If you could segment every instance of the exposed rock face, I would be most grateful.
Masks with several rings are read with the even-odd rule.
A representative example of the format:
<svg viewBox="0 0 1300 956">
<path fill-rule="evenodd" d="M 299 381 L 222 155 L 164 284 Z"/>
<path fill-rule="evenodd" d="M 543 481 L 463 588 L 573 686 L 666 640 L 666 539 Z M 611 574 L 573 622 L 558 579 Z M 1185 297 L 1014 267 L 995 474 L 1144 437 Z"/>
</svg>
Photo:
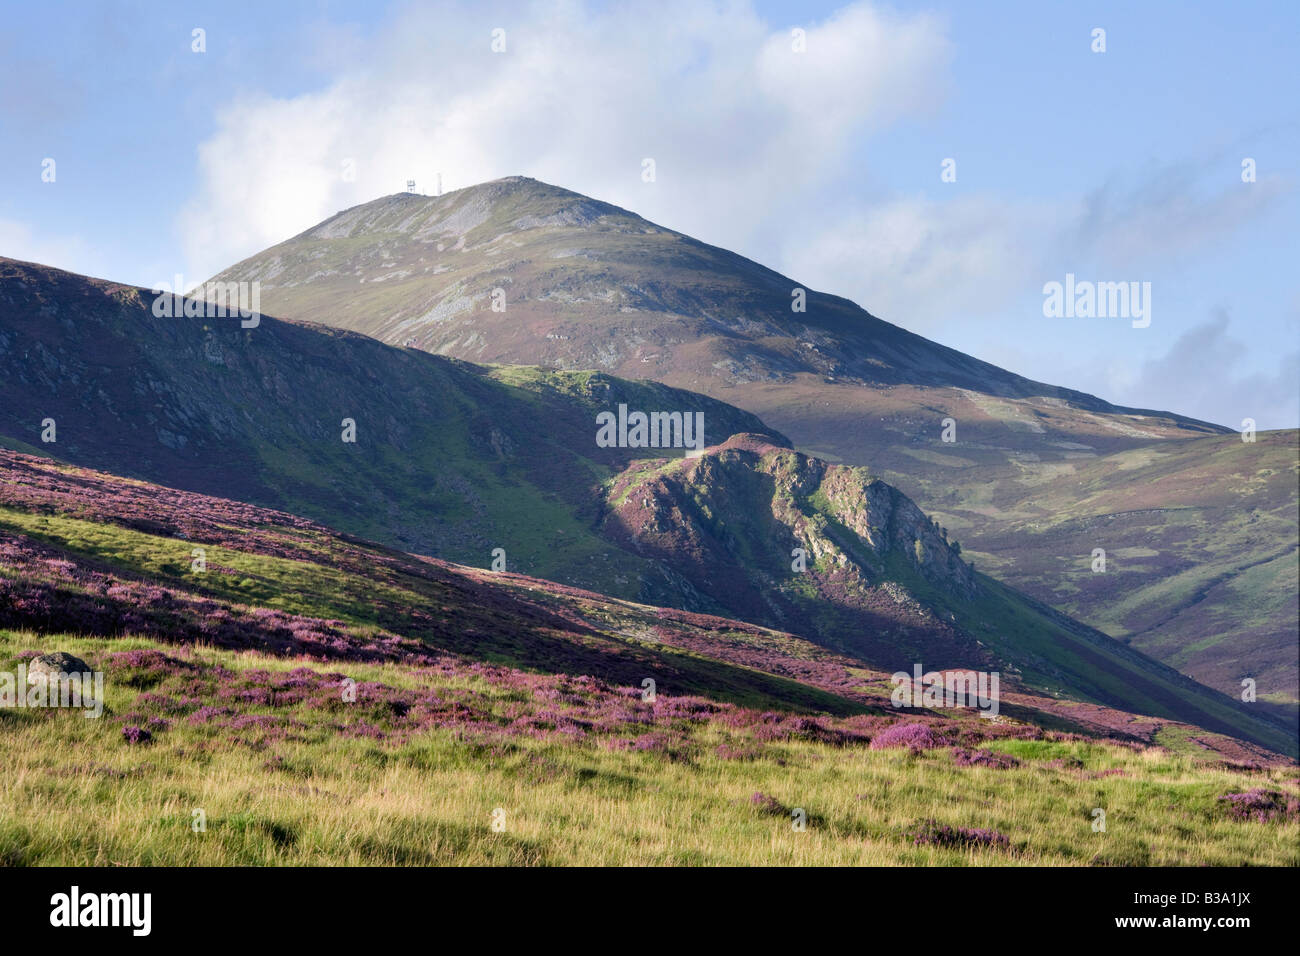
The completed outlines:
<svg viewBox="0 0 1300 956">
<path fill-rule="evenodd" d="M 666 595 L 648 581 L 646 598 L 703 610 L 712 603 L 743 607 L 749 616 L 801 632 L 828 645 L 860 653 L 879 663 L 918 661 L 968 666 L 985 660 L 976 642 L 917 587 L 938 589 L 949 602 L 967 602 L 980 594 L 979 580 L 942 533 L 907 497 L 861 468 L 838 467 L 776 445 L 761 436 L 741 434 L 699 455 L 644 470 L 631 469 L 611 487 L 605 531 L 670 569 L 667 579 L 686 578 L 696 583 L 693 591 Z"/>
<path fill-rule="evenodd" d="M 917 505 L 895 488 L 878 479 L 866 477 L 863 469 L 831 467 L 825 475 L 821 488 L 834 510 L 835 517 L 858 536 L 877 554 L 882 556 L 895 550 L 907 556 L 931 583 L 953 590 L 968 598 L 975 596 L 977 586 L 974 572 L 959 556 L 959 552 L 936 525 Z"/>
</svg>

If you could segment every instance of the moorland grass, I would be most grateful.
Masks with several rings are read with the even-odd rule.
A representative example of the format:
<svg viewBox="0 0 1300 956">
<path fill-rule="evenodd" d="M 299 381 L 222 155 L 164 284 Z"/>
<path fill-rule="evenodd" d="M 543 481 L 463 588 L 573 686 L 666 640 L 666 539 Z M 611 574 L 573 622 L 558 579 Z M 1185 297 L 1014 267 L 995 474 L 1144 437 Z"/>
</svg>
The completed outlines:
<svg viewBox="0 0 1300 956">
<path fill-rule="evenodd" d="M 92 721 L 75 712 L 0 710 L 0 863 L 11 865 L 686 865 L 1300 865 L 1300 824 L 1235 820 L 1225 815 L 1219 796 L 1265 786 L 1295 795 L 1298 772 L 1292 767 L 1245 771 L 1162 750 L 1083 741 L 1003 740 L 992 745 L 1020 760 L 1014 768 L 957 767 L 946 748 L 915 753 L 798 741 L 766 741 L 750 753 L 740 732 L 709 721 L 688 726 L 684 745 L 665 751 L 609 748 L 596 738 L 569 742 L 522 737 L 485 742 L 442 728 L 384 741 L 340 733 L 333 714 L 302 708 L 281 709 L 303 725 L 290 737 L 232 733 L 178 719 L 145 746 L 125 743 L 122 721 L 148 687 L 106 677 L 106 716 Z M 22 651 L 63 649 L 87 658 L 154 645 L 140 638 L 96 639 L 0 632 L 0 658 L 12 668 Z M 338 665 L 195 647 L 189 659 L 241 671 L 337 670 Z M 400 665 L 346 665 L 353 678 L 403 688 L 469 686 L 474 677 L 442 677 Z M 914 835 L 927 819 L 956 827 L 987 828 L 1008 837 L 1007 848 L 916 845 Z M 495 707 L 508 708 L 520 696 L 507 688 L 476 685 Z M 1093 831 L 1094 808 L 1106 810 L 1106 832 Z M 794 809 L 806 811 L 806 829 L 794 827 Z M 202 809 L 206 827 L 196 833 L 194 811 Z M 275 714 L 277 709 L 251 705 L 247 712 Z"/>
</svg>

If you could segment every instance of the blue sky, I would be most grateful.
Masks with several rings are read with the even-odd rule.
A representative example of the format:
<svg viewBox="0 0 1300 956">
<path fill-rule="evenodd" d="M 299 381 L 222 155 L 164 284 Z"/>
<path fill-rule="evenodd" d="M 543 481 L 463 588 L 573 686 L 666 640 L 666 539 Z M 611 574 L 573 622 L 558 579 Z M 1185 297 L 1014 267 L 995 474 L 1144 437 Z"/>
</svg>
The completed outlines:
<svg viewBox="0 0 1300 956">
<path fill-rule="evenodd" d="M 182 273 L 192 283 L 347 206 L 399 190 L 409 176 L 426 192 L 439 172 L 446 190 L 509 174 L 526 174 L 620 204 L 653 220 L 748 255 L 811 287 L 848 296 L 881 317 L 1031 377 L 1144 407 L 1166 408 L 1238 427 L 1245 416 L 1268 428 L 1300 425 L 1300 192 L 1300 6 L 1293 3 L 873 3 L 753 4 L 627 4 L 137 3 L 12 5 L 0 50 L 0 253 L 146 286 Z M 1124 319 L 1046 319 L 1042 287 L 1070 272 L 1085 280 L 1151 282 L 1152 325 L 1136 330 Z M 807 31 L 807 51 L 795 56 L 789 39 L 792 27 Z M 490 52 L 492 28 L 506 29 L 507 51 Z M 1257 182 L 1241 182 L 1242 158 L 1256 160 Z M 191 30 L 205 29 L 207 52 L 191 52 Z M 656 159 L 656 182 L 641 181 L 642 158 Z M 943 159 L 956 160 L 956 182 L 940 182 Z M 43 159 L 56 160 L 56 182 L 41 182 Z M 1092 52 L 1092 30 L 1106 30 L 1106 52 Z M 355 181 L 339 175 L 343 161 L 354 163 Z"/>
</svg>

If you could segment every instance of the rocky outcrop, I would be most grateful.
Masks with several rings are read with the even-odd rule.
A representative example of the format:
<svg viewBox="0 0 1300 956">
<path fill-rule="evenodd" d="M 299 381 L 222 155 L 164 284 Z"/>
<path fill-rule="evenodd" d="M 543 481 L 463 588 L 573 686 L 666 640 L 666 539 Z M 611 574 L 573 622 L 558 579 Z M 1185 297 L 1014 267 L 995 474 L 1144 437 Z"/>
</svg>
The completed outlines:
<svg viewBox="0 0 1300 956">
<path fill-rule="evenodd" d="M 859 468 L 836 466 L 773 443 L 765 435 L 739 434 L 693 458 L 632 466 L 609 489 L 603 530 L 617 542 L 661 563 L 667 576 L 695 581 L 692 593 L 662 593 L 647 581 L 643 599 L 705 611 L 724 606 L 751 619 L 791 629 L 833 647 L 872 655 L 877 662 L 915 660 L 968 664 L 983 658 L 977 642 L 958 626 L 946 603 L 972 601 L 981 591 L 977 577 L 942 530 L 902 493 Z M 927 587 L 942 592 L 944 606 L 937 605 Z"/>
</svg>

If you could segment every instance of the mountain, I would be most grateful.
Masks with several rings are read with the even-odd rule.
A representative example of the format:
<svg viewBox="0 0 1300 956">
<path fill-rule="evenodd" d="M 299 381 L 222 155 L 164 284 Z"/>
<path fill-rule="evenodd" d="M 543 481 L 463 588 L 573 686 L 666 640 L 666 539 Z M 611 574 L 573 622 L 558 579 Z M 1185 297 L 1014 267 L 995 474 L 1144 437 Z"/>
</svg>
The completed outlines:
<svg viewBox="0 0 1300 956">
<path fill-rule="evenodd" d="M 715 566 L 704 574 L 629 534 L 628 492 L 682 455 L 674 450 L 602 447 L 596 419 L 621 407 L 702 415 L 706 441 L 722 448 L 691 452 L 709 463 L 727 459 L 733 435 L 783 448 L 789 442 L 754 416 L 700 395 L 601 374 L 484 367 L 382 344 L 363 335 L 266 317 L 247 330 L 234 319 L 156 317 L 146 291 L 0 259 L 0 401 L 0 432 L 16 448 L 190 490 L 223 495 L 303 515 L 398 548 L 487 567 L 499 547 L 507 569 L 642 602 L 778 624 L 794 611 L 752 598 L 767 585 L 771 562 L 789 567 L 791 540 L 809 538 L 808 529 L 785 526 L 786 514 L 769 522 L 775 539 L 737 549 L 725 528 L 708 529 Z M 830 613 L 794 615 L 812 638 L 834 643 L 836 632 L 864 635 L 855 644 L 909 667 L 922 646 L 935 663 L 972 660 L 973 639 L 918 609 L 922 605 L 883 568 L 849 568 L 851 574 L 869 574 L 875 609 L 832 587 L 819 593 Z M 929 585 L 969 593 L 969 573 L 916 506 L 907 501 L 895 523 L 906 561 L 919 561 L 912 539 L 922 540 L 933 555 Z M 730 468 L 731 504 L 752 516 L 779 509 L 766 474 L 742 475 L 757 459 Z M 871 636 L 885 623 L 910 639 L 889 644 Z M 749 581 L 744 589 L 713 589 L 708 580 Z M 355 423 L 356 443 L 343 442 L 345 418 Z M 40 442 L 46 420 L 55 423 L 54 442 Z M 753 561 L 758 547 L 770 549 L 770 560 Z"/>
<path fill-rule="evenodd" d="M 1281 520 L 1263 537 L 1238 538 L 1224 562 L 1206 562 L 1201 535 L 1188 534 L 1168 506 L 1162 519 L 1134 525 L 1127 499 L 1150 498 L 1128 484 L 1141 476 L 1124 464 L 1155 454 L 1188 468 L 1160 487 L 1195 485 L 1196 449 L 1233 445 L 1228 429 L 1165 412 L 1120 407 L 1083 393 L 1026 379 L 882 321 L 846 299 L 816 291 L 729 251 L 705 244 L 609 204 L 524 177 L 510 177 L 434 197 L 400 193 L 351 208 L 218 274 L 216 281 L 258 281 L 267 312 L 370 334 L 384 341 L 476 362 L 504 362 L 647 378 L 704 393 L 754 413 L 802 451 L 828 461 L 866 466 L 941 518 L 972 556 L 1010 574 L 1042 600 L 1062 604 L 1077 617 L 1231 693 L 1240 670 L 1263 675 L 1277 700 L 1295 700 L 1295 666 L 1277 654 L 1300 643 L 1291 596 L 1276 593 L 1277 579 L 1263 568 L 1300 534 L 1294 483 L 1287 494 L 1285 465 L 1272 464 L 1271 499 Z M 1047 518 L 1031 499 L 1038 490 L 1069 489 L 1076 470 L 1113 488 L 1093 495 L 1094 512 L 1113 532 L 1102 542 Z M 1079 588 L 1075 568 L 1103 544 L 1122 555 L 1158 552 L 1141 575 L 1121 556 L 1117 574 Z M 1246 489 L 1258 480 L 1248 459 L 1220 457 L 1224 478 Z M 1206 534 L 1232 511 L 1217 506 L 1199 512 Z M 1220 666 L 1206 642 L 1238 648 L 1232 666 Z M 1217 569 L 1206 595 L 1190 586 L 1200 567 Z M 1194 601 L 1200 623 L 1187 631 L 1179 611 Z M 806 293 L 806 312 L 791 311 L 796 289 Z M 1176 568 L 1181 583 L 1172 589 L 1163 575 Z M 1023 534 L 1033 538 L 1020 559 L 1015 556 Z M 1245 643 L 1221 638 L 1248 633 Z"/>
<path fill-rule="evenodd" d="M 62 464 L 53 460 L 0 450 L 0 669 L 8 677 L 44 653 L 74 654 L 103 677 L 99 720 L 48 707 L 0 707 L 0 761 L 25 785 L 0 789 L 0 864 L 89 865 L 107 859 L 121 865 L 544 863 L 971 863 L 1134 865 L 1296 864 L 1295 797 L 1291 768 L 1274 753 L 1185 723 L 1032 693 L 1008 680 L 992 720 L 962 708 L 894 708 L 889 675 L 790 635 L 731 620 L 649 607 L 510 573 L 495 573 L 404 553 L 338 533 L 301 517 Z M 1093 830 L 1094 804 L 1125 825 Z"/>
<path fill-rule="evenodd" d="M 120 468 L 130 476 L 283 509 L 400 548 L 485 567 L 499 554 L 507 569 L 643 603 L 733 618 L 794 633 L 885 671 L 964 666 L 1006 670 L 1031 689 L 1165 717 L 1285 748 L 1286 729 L 976 572 L 938 526 L 905 496 L 863 469 L 832 465 L 796 452 L 752 415 L 692 393 L 595 374 L 506 367 L 491 370 L 377 342 L 364 336 L 264 316 L 256 328 L 243 329 L 235 319 L 157 317 L 146 292 L 7 260 L 0 262 L 2 434 L 35 449 L 47 419 L 55 421 L 55 441 L 39 447 L 73 464 Z M 703 414 L 710 447 L 682 456 L 659 449 L 605 448 L 597 440 L 596 417 L 621 405 Z M 344 417 L 355 421 L 357 442 L 342 441 Z M 806 553 L 803 569 L 794 568 L 795 547 Z"/>
<path fill-rule="evenodd" d="M 1107 451 L 1154 439 L 1221 433 L 1226 429 L 1167 413 L 1118 407 L 1085 393 L 1034 382 L 880 320 L 846 299 L 810 289 L 750 260 L 655 224 L 621 208 L 525 177 L 511 177 L 433 197 L 398 193 L 349 209 L 220 273 L 210 281 L 257 281 L 268 313 L 362 332 L 381 340 L 472 361 L 586 369 L 660 381 L 712 395 L 753 411 L 807 448 L 850 461 L 909 462 L 901 447 L 939 441 L 940 420 L 949 414 L 992 461 L 1031 452 L 1060 459 L 1082 440 Z M 806 292 L 806 312 L 793 312 L 795 289 Z"/>
</svg>

